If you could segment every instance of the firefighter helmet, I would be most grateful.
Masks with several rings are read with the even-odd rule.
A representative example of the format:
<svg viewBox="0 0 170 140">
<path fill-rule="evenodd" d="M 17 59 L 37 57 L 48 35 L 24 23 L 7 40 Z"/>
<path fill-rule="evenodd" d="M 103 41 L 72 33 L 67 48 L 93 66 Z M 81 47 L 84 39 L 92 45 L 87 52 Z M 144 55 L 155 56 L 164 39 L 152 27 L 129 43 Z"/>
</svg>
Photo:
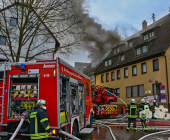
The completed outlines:
<svg viewBox="0 0 170 140">
<path fill-rule="evenodd" d="M 156 100 L 153 100 L 153 102 L 156 102 Z"/>
<path fill-rule="evenodd" d="M 131 103 L 135 103 L 135 99 L 131 99 Z"/>
<path fill-rule="evenodd" d="M 149 103 L 149 101 L 145 102 L 148 103 Z"/>
<path fill-rule="evenodd" d="M 37 105 L 45 105 L 46 103 L 46 101 L 42 99 L 40 100 L 38 100 L 36 104 Z"/>
<path fill-rule="evenodd" d="M 143 99 L 141 99 L 141 103 L 145 103 L 145 100 Z"/>
</svg>

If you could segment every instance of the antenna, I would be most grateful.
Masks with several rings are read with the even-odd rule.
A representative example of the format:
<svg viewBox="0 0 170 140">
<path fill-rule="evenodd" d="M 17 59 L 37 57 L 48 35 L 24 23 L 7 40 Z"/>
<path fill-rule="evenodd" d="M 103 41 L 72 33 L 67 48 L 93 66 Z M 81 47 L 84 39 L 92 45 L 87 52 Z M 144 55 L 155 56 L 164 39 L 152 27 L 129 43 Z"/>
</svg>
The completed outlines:
<svg viewBox="0 0 170 140">
<path fill-rule="evenodd" d="M 152 14 L 153 24 L 155 21 L 155 14 L 154 13 Z"/>
</svg>

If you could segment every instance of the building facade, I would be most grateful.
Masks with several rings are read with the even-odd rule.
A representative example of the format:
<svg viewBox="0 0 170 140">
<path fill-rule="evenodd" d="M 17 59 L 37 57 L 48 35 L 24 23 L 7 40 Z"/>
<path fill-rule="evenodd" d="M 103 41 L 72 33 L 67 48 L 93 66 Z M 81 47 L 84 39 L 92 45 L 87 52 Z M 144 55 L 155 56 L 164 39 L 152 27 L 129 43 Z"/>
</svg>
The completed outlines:
<svg viewBox="0 0 170 140">
<path fill-rule="evenodd" d="M 161 104 L 160 91 L 160 85 L 163 84 L 165 85 L 166 96 L 166 100 L 165 107 L 169 108 L 169 102 L 170 98 L 169 94 L 170 80 L 170 24 L 170 15 L 166 15 L 166 16 L 148 26 L 146 20 L 142 24 L 143 29 L 136 34 L 127 39 L 122 43 L 116 46 L 112 49 L 110 53 L 103 61 L 99 68 L 95 72 L 96 84 L 118 89 L 117 90 L 118 96 L 128 104 L 130 103 L 132 98 L 136 99 L 137 104 L 140 104 L 140 99 L 146 96 L 150 96 L 154 95 L 154 80 L 155 80 L 156 92 L 155 92 L 158 97 L 158 103 Z M 117 104 L 123 105 L 123 103 L 118 99 Z M 153 82 L 147 82 L 152 80 Z"/>
</svg>

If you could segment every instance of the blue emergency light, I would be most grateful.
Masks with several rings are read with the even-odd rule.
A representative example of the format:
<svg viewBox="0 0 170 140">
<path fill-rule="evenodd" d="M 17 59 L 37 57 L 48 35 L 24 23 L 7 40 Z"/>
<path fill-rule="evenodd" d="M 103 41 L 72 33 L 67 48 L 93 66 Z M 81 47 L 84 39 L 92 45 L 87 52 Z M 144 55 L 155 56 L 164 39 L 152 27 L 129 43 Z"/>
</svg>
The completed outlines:
<svg viewBox="0 0 170 140">
<path fill-rule="evenodd" d="M 20 68 L 21 70 L 25 70 L 25 64 L 21 64 Z"/>
</svg>

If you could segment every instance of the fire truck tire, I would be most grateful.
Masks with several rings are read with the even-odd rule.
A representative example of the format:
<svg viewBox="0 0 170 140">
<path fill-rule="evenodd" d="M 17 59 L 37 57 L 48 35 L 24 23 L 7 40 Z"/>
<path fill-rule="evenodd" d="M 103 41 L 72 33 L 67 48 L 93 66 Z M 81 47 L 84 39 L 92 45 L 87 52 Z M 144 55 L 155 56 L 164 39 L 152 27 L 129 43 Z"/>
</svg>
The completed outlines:
<svg viewBox="0 0 170 140">
<path fill-rule="evenodd" d="M 77 121 L 74 121 L 72 131 L 72 135 L 76 137 L 78 136 L 78 126 Z"/>
</svg>

